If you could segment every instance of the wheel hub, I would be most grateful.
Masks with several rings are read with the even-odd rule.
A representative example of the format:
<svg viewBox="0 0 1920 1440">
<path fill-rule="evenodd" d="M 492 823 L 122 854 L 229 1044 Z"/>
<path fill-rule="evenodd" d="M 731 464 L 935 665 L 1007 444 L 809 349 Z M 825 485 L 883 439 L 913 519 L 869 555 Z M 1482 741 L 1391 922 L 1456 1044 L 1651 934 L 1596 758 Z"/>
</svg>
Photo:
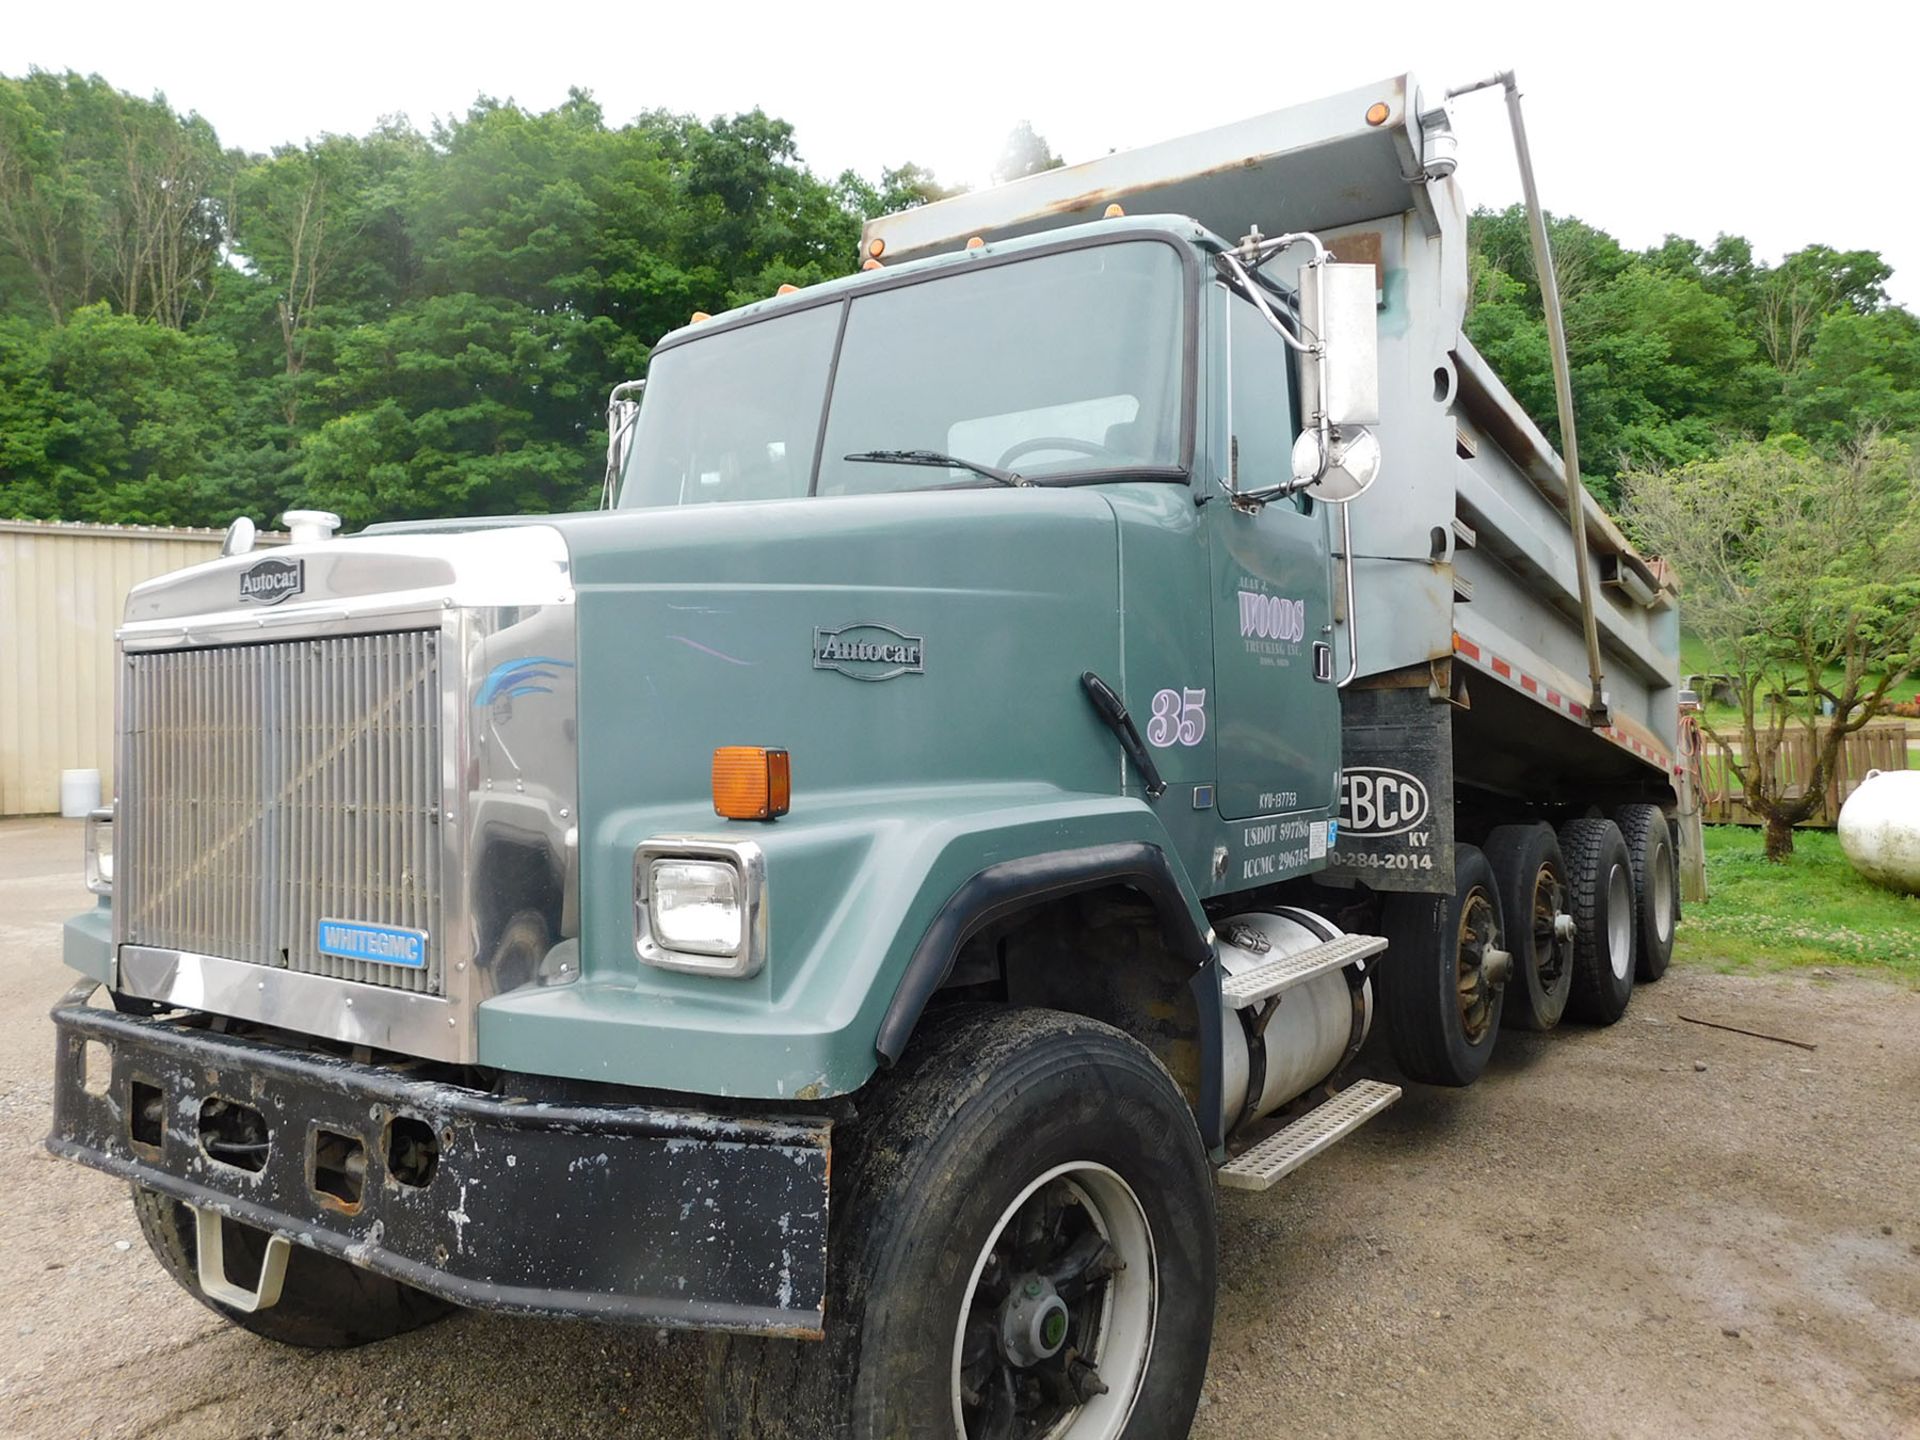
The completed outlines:
<svg viewBox="0 0 1920 1440">
<path fill-rule="evenodd" d="M 1511 954 L 1501 948 L 1493 903 L 1485 892 L 1476 887 L 1468 893 L 1461 906 L 1456 945 L 1457 992 L 1463 1029 L 1470 1044 L 1478 1044 L 1493 1024 L 1494 1005 L 1511 969 Z"/>
<path fill-rule="evenodd" d="M 1003 1352 L 1013 1365 L 1025 1367 L 1053 1357 L 1066 1343 L 1070 1326 L 1070 1312 L 1049 1278 L 1036 1273 L 1030 1273 L 1017 1279 L 1011 1292 L 1001 1308 L 999 1331 Z"/>
<path fill-rule="evenodd" d="M 1062 1166 L 1029 1185 L 1006 1209 L 978 1261 L 959 1318 L 953 1360 L 955 1440 L 1119 1440 L 1144 1375 L 1154 1330 L 1155 1278 L 1151 1236 L 1137 1197 L 1111 1170 L 1088 1162 Z"/>
</svg>

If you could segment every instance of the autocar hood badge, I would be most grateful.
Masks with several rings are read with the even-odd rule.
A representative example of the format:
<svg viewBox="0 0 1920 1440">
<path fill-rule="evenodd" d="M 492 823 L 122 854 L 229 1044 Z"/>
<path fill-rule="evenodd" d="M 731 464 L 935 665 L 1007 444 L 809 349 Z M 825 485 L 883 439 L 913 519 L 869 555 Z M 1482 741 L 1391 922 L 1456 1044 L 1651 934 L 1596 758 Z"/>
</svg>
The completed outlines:
<svg viewBox="0 0 1920 1440">
<path fill-rule="evenodd" d="M 304 591 L 304 560 L 263 559 L 254 563 L 241 572 L 239 579 L 239 599 L 244 602 L 273 605 Z"/>
<path fill-rule="evenodd" d="M 814 629 L 812 660 L 814 669 L 831 670 L 861 681 L 884 681 L 906 674 L 924 673 L 924 642 L 921 637 L 907 635 L 886 624 L 864 622 L 837 629 Z"/>
</svg>

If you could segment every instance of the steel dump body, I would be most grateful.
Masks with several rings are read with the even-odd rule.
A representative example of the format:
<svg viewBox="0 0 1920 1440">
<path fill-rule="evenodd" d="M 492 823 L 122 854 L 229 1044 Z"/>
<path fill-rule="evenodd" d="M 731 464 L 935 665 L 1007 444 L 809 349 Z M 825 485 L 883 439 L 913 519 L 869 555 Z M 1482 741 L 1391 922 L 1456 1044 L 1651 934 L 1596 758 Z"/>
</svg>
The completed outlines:
<svg viewBox="0 0 1920 1440">
<path fill-rule="evenodd" d="M 1378 286 L 1382 474 L 1351 510 L 1358 678 L 1348 695 L 1348 765 L 1354 764 L 1356 700 L 1370 688 L 1404 688 L 1416 666 L 1457 703 L 1450 745 L 1460 785 L 1543 802 L 1602 791 L 1660 799 L 1671 780 L 1677 719 L 1678 620 L 1674 594 L 1592 497 L 1582 492 L 1609 724 L 1592 730 L 1578 578 L 1558 454 L 1463 334 L 1468 292 L 1467 204 L 1452 174 L 1420 179 L 1433 134 L 1448 127 L 1438 101 L 1405 76 L 1229 126 L 1037 175 L 870 222 L 864 238 L 891 262 L 1099 218 L 1114 203 L 1130 214 L 1178 212 L 1231 243 L 1249 233 L 1314 232 L 1338 260 L 1375 264 Z M 1306 258 L 1298 248 L 1266 267 L 1278 272 Z"/>
</svg>

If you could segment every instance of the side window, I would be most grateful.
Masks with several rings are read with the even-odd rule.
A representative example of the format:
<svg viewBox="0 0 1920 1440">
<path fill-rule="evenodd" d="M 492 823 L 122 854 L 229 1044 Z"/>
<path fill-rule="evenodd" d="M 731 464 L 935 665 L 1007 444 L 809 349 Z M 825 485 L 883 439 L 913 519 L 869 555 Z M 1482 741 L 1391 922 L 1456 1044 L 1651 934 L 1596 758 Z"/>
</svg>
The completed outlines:
<svg viewBox="0 0 1920 1440">
<path fill-rule="evenodd" d="M 1291 477 L 1291 454 L 1294 437 L 1294 404 L 1291 392 L 1290 349 L 1252 303 L 1236 293 L 1229 300 L 1229 436 L 1233 454 L 1237 457 L 1239 491 L 1254 491 L 1285 483 Z M 1293 507 L 1305 512 L 1312 501 L 1303 494 L 1293 496 Z"/>
</svg>

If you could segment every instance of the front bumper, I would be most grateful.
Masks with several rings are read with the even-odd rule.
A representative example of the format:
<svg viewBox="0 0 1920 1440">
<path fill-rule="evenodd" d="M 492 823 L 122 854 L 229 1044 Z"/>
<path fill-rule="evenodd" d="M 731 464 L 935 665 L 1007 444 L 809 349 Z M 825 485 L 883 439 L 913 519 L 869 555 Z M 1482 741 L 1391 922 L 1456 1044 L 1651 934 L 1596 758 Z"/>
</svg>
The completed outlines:
<svg viewBox="0 0 1920 1440">
<path fill-rule="evenodd" d="M 77 988 L 52 1012 L 57 1034 L 52 1152 L 344 1259 L 465 1306 L 665 1326 L 818 1337 L 824 1313 L 830 1122 L 810 1119 L 739 1119 L 643 1104 L 555 1103 L 510 1098 L 420 1077 L 420 1068 L 361 1064 L 216 1032 L 173 1018 L 137 1018 L 85 1005 L 89 984 Z M 264 1164 L 256 1173 L 214 1158 L 202 1146 L 202 1108 L 215 1097 L 257 1109 L 268 1129 Z M 361 1146 L 365 1169 L 353 1203 L 322 1188 L 317 1136 L 324 1131 Z M 396 1120 L 406 1135 L 432 1134 L 435 1162 L 421 1184 L 403 1183 L 395 1168 L 420 1176 L 416 1155 L 396 1165 L 390 1148 Z M 87 1073 L 88 1041 L 107 1047 L 111 1074 Z"/>
</svg>

